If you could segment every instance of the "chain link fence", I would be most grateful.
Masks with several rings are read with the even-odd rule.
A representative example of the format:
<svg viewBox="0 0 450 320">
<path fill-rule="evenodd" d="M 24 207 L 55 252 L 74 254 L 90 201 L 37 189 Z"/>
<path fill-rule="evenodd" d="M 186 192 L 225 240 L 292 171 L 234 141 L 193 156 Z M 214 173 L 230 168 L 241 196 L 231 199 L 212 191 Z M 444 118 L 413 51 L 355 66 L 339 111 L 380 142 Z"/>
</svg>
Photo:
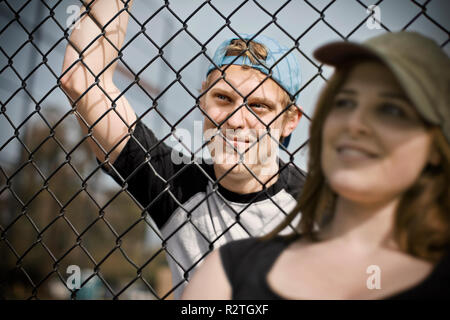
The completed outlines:
<svg viewBox="0 0 450 320">
<path fill-rule="evenodd" d="M 0 4 L 0 233 L 0 296 L 5 299 L 169 299 L 184 282 L 172 283 L 167 261 L 177 262 L 177 257 L 166 244 L 185 224 L 193 224 L 189 216 L 193 208 L 184 208 L 188 218 L 168 237 L 162 235 L 151 216 L 154 202 L 144 206 L 129 191 L 127 176 L 117 184 L 103 172 L 87 146 L 92 131 L 83 136 L 76 120 L 76 101 L 69 101 L 61 86 L 63 56 L 72 30 L 83 16 L 90 15 L 94 1 L 86 1 L 84 10 L 81 1 L 34 0 L 24 1 L 2 0 Z M 290 47 L 300 60 L 303 82 L 299 92 L 303 115 L 287 149 L 280 144 L 280 156 L 287 164 L 305 170 L 307 158 L 308 123 L 319 91 L 332 70 L 317 63 L 312 57 L 312 50 L 322 43 L 340 39 L 360 41 L 380 33 L 399 30 L 416 30 L 434 39 L 449 53 L 449 3 L 443 0 L 414 1 L 302 1 L 298 0 L 280 1 L 142 1 L 136 0 L 130 10 L 128 1 L 123 0 L 125 5 L 113 19 L 126 11 L 129 15 L 129 27 L 123 48 L 116 48 L 119 61 L 115 77 L 122 93 L 127 96 L 135 109 L 138 120 L 147 124 L 161 141 L 185 154 L 193 165 L 206 146 L 194 143 L 195 148 L 181 140 L 177 130 L 183 128 L 190 132 L 194 131 L 192 124 L 205 116 L 198 107 L 199 88 L 218 43 L 239 32 L 271 35 Z M 236 220 L 214 239 L 206 238 L 212 249 L 229 228 L 240 223 L 239 217 L 247 208 L 235 211 Z M 167 186 L 156 198 L 170 194 L 170 184 L 178 174 L 159 181 Z M 181 266 L 186 275 L 203 259 L 203 254 L 193 266 Z M 104 26 L 100 24 L 98 36 L 108 39 Z M 286 214 L 285 209 L 274 203 L 280 215 Z M 211 193 L 218 193 L 218 181 L 211 181 L 215 187 Z M 205 194 L 199 205 L 213 195 Z"/>
</svg>

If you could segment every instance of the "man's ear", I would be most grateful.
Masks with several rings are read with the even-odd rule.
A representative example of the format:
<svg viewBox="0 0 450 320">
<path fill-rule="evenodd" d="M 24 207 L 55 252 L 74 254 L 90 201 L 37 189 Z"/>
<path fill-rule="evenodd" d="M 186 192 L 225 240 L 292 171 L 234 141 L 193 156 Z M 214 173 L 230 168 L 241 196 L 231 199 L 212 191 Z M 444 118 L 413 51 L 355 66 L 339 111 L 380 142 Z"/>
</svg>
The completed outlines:
<svg viewBox="0 0 450 320">
<path fill-rule="evenodd" d="M 290 111 L 289 112 L 286 116 L 285 122 L 282 133 L 282 137 L 286 137 L 290 135 L 294 130 L 297 126 L 303 114 L 301 107 L 297 106 L 298 105 L 294 105 L 290 108 L 295 107 L 292 111 L 289 108 L 286 112 Z"/>
</svg>

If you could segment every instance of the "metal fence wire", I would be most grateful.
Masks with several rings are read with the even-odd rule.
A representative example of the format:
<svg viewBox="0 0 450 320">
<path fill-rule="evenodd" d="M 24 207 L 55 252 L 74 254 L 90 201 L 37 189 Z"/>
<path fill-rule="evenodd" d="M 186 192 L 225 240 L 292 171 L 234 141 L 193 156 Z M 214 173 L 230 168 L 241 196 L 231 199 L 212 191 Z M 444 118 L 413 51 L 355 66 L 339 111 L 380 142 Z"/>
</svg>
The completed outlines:
<svg viewBox="0 0 450 320">
<path fill-rule="evenodd" d="M 72 2 L 82 8 L 72 24 L 66 25 L 68 2 L 60 0 L 21 1 L 1 0 L 0 73 L 1 78 L 0 141 L 0 296 L 4 299 L 168 299 L 188 279 L 189 273 L 208 253 L 203 254 L 193 266 L 182 266 L 186 278 L 177 283 L 172 283 L 167 263 L 170 258 L 177 264 L 177 255 L 168 248 L 167 243 L 184 225 L 193 223 L 189 216 L 193 209 L 183 208 L 187 218 L 171 235 L 163 236 L 152 219 L 152 207 L 157 199 L 171 194 L 170 184 L 180 173 L 164 178 L 155 173 L 166 187 L 147 205 L 143 206 L 129 191 L 130 177 L 121 177 L 121 183 L 115 185 L 101 169 L 101 165 L 109 163 L 109 156 L 92 134 L 92 129 L 107 113 L 103 114 L 97 122 L 88 124 L 77 111 L 77 101 L 69 100 L 61 85 L 63 48 L 73 45 L 69 39 L 72 28 L 86 15 L 98 25 L 98 35 L 84 48 L 75 48 L 80 58 L 74 63 L 83 63 L 82 57 L 97 39 L 104 38 L 118 52 L 113 62 L 119 62 L 117 70 L 128 81 L 121 88 L 121 95 L 143 96 L 145 108 L 136 113 L 139 121 L 152 114 L 168 133 L 155 132 L 162 144 L 174 138 L 183 143 L 175 131 L 195 112 L 199 112 L 199 92 L 193 89 L 183 72 L 200 58 L 207 64 L 212 63 L 212 53 L 207 48 L 216 40 L 223 41 L 222 31 L 236 35 L 242 31 L 232 21 L 249 5 L 268 19 L 266 24 L 251 31 L 257 35 L 275 29 L 302 60 L 302 70 L 314 70 L 304 79 L 299 91 L 303 114 L 301 122 L 308 124 L 312 109 L 302 104 L 302 99 L 312 93 L 308 90 L 317 79 L 326 81 L 328 75 L 323 66 L 317 63 L 301 44 L 314 32 L 317 39 L 323 36 L 314 30 L 320 25 L 328 31 L 322 42 L 332 39 L 359 40 L 367 36 L 357 34 L 368 29 L 368 24 L 376 24 L 379 33 L 397 30 L 417 30 L 433 36 L 448 53 L 449 43 L 448 10 L 444 20 L 438 18 L 447 5 L 446 1 L 395 1 L 397 7 L 393 20 L 393 26 L 375 14 L 376 8 L 391 5 L 394 1 L 302 1 L 298 0 L 278 1 L 242 0 L 238 1 L 210 0 L 189 2 L 189 14 L 180 14 L 172 1 L 154 1 L 148 4 L 148 12 L 137 12 L 124 0 L 124 7 L 104 26 L 90 13 L 95 1 Z M 123 48 L 117 48 L 105 30 L 108 24 L 125 12 L 129 15 L 129 23 L 134 25 L 133 33 L 129 29 Z M 181 35 L 194 44 L 196 52 L 182 63 L 174 64 L 168 48 Z M 175 107 L 182 110 L 180 116 L 167 116 L 165 97 L 175 86 L 192 98 L 193 103 L 179 101 Z M 294 165 L 300 171 L 298 157 L 307 146 L 307 135 L 303 134 L 303 140 L 288 147 L 280 146 L 288 165 Z M 132 65 L 138 58 L 126 53 L 127 48 L 140 39 L 154 52 L 137 68 Z M 292 19 L 305 17 L 305 12 L 295 12 L 295 4 L 309 10 L 308 26 L 301 22 L 295 32 L 286 29 L 283 19 L 290 10 Z M 212 13 L 218 28 L 205 37 L 198 28 L 191 27 L 194 20 Z M 146 78 L 146 72 L 158 63 L 164 64 L 166 69 L 157 76 L 166 79 L 157 85 Z M 108 112 L 115 112 L 117 98 L 102 89 L 98 80 L 100 76 L 83 64 L 96 81 L 87 91 L 98 86 L 112 105 Z M 212 250 L 228 229 L 240 223 L 240 215 L 247 209 L 246 205 L 239 211 L 235 210 L 236 220 L 213 240 L 203 235 Z M 106 161 L 97 163 L 86 145 L 89 138 L 105 152 Z M 191 165 L 195 165 L 206 144 L 196 149 L 184 148 Z M 335 10 L 350 4 L 362 13 L 362 20 L 355 21 L 353 13 Z M 150 25 L 163 14 L 173 20 L 157 30 Z M 87 134 L 82 134 L 74 115 L 86 129 Z M 218 193 L 218 181 L 210 181 L 214 187 L 211 193 Z M 171 34 L 159 42 L 157 32 Z M 149 156 L 157 145 L 142 149 Z M 289 213 L 274 202 L 280 215 Z M 336 26 L 336 22 L 346 22 L 345 31 Z M 205 194 L 199 205 L 213 195 Z M 78 274 L 81 278 L 78 287 L 75 278 Z M 148 158 L 142 165 L 151 165 Z"/>
</svg>

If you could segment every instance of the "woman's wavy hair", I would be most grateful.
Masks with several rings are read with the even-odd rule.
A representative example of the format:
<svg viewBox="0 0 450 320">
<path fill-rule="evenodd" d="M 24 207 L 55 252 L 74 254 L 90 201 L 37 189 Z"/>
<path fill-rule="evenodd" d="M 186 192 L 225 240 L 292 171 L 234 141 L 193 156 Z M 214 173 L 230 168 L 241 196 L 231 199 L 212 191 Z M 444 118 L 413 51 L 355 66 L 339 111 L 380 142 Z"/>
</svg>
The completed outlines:
<svg viewBox="0 0 450 320">
<path fill-rule="evenodd" d="M 394 222 L 394 237 L 401 250 L 418 257 L 431 261 L 437 261 L 450 245 L 450 146 L 444 136 L 440 127 L 427 125 L 432 134 L 434 144 L 440 155 L 441 160 L 438 166 L 427 165 L 413 186 L 404 193 L 396 212 Z M 272 238 L 290 224 L 297 215 L 301 215 L 300 221 L 295 230 L 311 241 L 319 241 L 320 229 L 333 220 L 336 195 L 327 183 L 322 170 L 321 159 L 323 125 L 333 105 L 333 100 L 343 84 L 352 68 L 361 60 L 342 65 L 337 69 L 324 88 L 318 100 L 310 128 L 308 174 L 302 192 L 297 200 L 297 205 L 281 224 L 264 238 Z"/>
</svg>

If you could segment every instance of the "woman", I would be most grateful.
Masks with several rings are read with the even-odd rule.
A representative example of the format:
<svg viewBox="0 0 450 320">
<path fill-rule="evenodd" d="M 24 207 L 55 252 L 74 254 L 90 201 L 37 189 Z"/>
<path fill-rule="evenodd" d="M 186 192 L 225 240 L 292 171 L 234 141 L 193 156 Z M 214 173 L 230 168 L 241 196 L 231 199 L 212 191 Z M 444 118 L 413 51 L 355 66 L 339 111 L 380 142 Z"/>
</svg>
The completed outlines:
<svg viewBox="0 0 450 320">
<path fill-rule="evenodd" d="M 434 42 L 416 33 L 398 32 L 378 36 L 361 45 L 347 42 L 331 43 L 320 48 L 314 53 L 317 60 L 337 68 L 319 100 L 310 128 L 310 152 L 308 176 L 297 206 L 282 225 L 264 239 L 248 239 L 230 243 L 213 252 L 195 274 L 182 298 L 191 299 L 350 299 L 419 298 L 450 297 L 450 95 L 450 63 L 448 58 Z M 302 217 L 298 227 L 299 233 L 288 237 L 281 237 L 276 234 L 301 213 Z"/>
</svg>

